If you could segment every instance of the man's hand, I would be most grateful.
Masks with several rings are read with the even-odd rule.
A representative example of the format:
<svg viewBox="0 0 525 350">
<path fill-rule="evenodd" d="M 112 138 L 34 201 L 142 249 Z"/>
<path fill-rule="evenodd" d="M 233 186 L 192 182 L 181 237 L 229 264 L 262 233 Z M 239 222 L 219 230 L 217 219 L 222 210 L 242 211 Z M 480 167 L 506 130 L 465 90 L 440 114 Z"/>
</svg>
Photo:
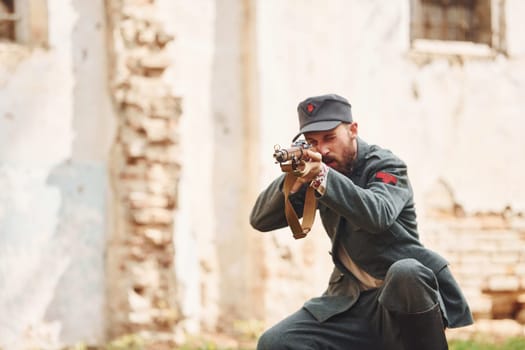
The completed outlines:
<svg viewBox="0 0 525 350">
<path fill-rule="evenodd" d="M 303 158 L 304 162 L 299 165 L 298 169 L 293 172 L 293 173 L 297 178 L 290 191 L 290 193 L 295 193 L 301 188 L 303 184 L 308 184 L 315 179 L 317 175 L 321 172 L 322 162 L 322 157 L 320 153 L 307 149 L 309 150 L 305 150 L 305 155 Z"/>
</svg>

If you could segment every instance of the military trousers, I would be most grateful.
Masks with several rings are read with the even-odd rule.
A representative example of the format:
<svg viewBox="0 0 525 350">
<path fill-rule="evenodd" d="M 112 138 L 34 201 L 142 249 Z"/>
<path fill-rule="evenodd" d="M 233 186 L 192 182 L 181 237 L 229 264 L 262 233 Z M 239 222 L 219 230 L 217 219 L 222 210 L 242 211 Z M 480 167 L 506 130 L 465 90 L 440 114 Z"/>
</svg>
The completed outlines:
<svg viewBox="0 0 525 350">
<path fill-rule="evenodd" d="M 402 350 L 399 324 L 396 315 L 422 313 L 438 305 L 443 309 L 443 303 L 440 298 L 436 276 L 432 271 L 414 259 L 403 259 L 393 264 L 389 269 L 381 287 L 361 292 L 359 297 L 353 306 L 322 322 L 318 320 L 303 307 L 263 333 L 258 341 L 257 350 L 338 350 L 342 349 L 363 350 Z"/>
</svg>

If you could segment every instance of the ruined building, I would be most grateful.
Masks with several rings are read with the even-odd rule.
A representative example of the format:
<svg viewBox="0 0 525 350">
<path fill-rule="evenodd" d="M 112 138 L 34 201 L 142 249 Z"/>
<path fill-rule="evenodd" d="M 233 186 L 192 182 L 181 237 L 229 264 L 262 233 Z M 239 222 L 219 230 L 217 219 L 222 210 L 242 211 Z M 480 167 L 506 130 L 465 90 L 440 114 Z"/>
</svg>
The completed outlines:
<svg viewBox="0 0 525 350">
<path fill-rule="evenodd" d="M 422 241 L 448 258 L 472 306 L 477 324 L 449 334 L 460 338 L 479 331 L 505 335 L 523 334 L 525 321 L 525 192 L 522 188 L 525 143 L 523 118 L 525 83 L 524 1 L 518 0 L 391 0 L 387 1 L 329 0 L 217 0 L 213 1 L 157 0 L 0 0 L 0 330 L 0 347 L 57 346 L 80 343 L 100 344 L 124 334 L 135 333 L 168 348 L 192 335 L 213 334 L 242 340 L 253 336 L 323 291 L 331 265 L 328 240 L 317 225 L 307 239 L 295 242 L 288 229 L 262 234 L 249 227 L 248 216 L 256 195 L 280 170 L 272 158 L 274 144 L 287 145 L 297 130 L 296 104 L 306 96 L 334 92 L 349 97 L 363 139 L 393 150 L 407 162 L 416 197 Z"/>
</svg>

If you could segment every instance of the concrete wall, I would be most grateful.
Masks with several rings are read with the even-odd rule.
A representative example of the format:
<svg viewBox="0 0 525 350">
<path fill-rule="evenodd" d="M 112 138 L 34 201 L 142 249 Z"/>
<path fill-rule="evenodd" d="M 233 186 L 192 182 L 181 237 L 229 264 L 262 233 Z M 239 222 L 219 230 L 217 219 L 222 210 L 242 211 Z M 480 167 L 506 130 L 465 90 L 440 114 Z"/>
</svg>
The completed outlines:
<svg viewBox="0 0 525 350">
<path fill-rule="evenodd" d="M 503 213 L 506 209 L 519 214 L 525 209 L 525 193 L 521 187 L 520 175 L 525 166 L 525 140 L 520 136 L 525 126 L 521 113 L 525 88 L 525 64 L 519 18 L 524 9 L 521 1 L 505 1 L 508 56 L 500 55 L 482 57 L 438 56 L 411 52 L 409 42 L 409 1 L 334 1 L 320 3 L 313 1 L 266 1 L 258 3 L 258 40 L 261 126 L 260 130 L 261 170 L 258 187 L 264 186 L 279 173 L 269 156 L 273 143 L 286 143 L 297 130 L 295 110 L 298 101 L 308 96 L 332 92 L 347 96 L 353 105 L 355 119 L 360 125 L 360 135 L 370 143 L 377 143 L 394 151 L 407 162 L 421 220 L 421 233 L 423 241 L 455 240 L 454 231 L 444 226 L 437 236 L 429 237 L 434 219 L 426 217 L 436 203 L 428 199 L 430 193 L 445 183 L 452 198 L 451 206 L 457 204 L 467 215 L 490 212 Z M 299 303 L 279 304 L 275 300 L 284 301 L 280 292 L 281 278 L 276 272 L 268 276 L 267 303 L 269 320 L 292 311 Z M 310 256 L 317 266 L 326 262 L 328 256 L 324 252 Z M 300 294 L 305 289 L 297 289 L 292 273 L 287 278 L 286 286 Z M 294 249 L 307 243 L 284 238 L 286 246 Z M 437 245 L 431 246 L 445 253 L 454 254 Z M 476 250 L 475 245 L 470 249 L 459 247 L 463 252 Z M 306 268 L 301 272 L 307 276 L 311 271 Z M 281 261 L 280 266 L 286 266 L 289 261 Z"/>
<path fill-rule="evenodd" d="M 173 64 L 164 77 L 182 99 L 181 137 L 182 167 L 179 204 L 175 225 L 176 268 L 185 330 L 234 330 L 236 324 L 255 318 L 269 325 L 301 306 L 305 299 L 322 293 L 330 268 L 329 243 L 318 223 L 307 239 L 294 241 L 288 228 L 263 235 L 248 227 L 248 213 L 258 191 L 280 172 L 271 156 L 274 144 L 287 145 L 297 130 L 296 103 L 308 96 L 332 91 L 350 98 L 362 138 L 393 150 L 408 163 L 420 216 L 422 239 L 453 258 L 454 251 L 438 243 L 456 239 L 449 225 L 436 226 L 436 216 L 429 215 L 438 207 L 457 208 L 468 218 L 488 212 L 521 214 L 525 209 L 525 195 L 521 188 L 521 174 L 525 168 L 522 110 L 525 85 L 525 45 L 522 37 L 525 6 L 520 0 L 505 0 L 508 56 L 465 58 L 457 56 L 435 56 L 412 52 L 409 47 L 409 0 L 330 0 L 322 2 L 311 0 L 227 0 L 207 1 L 159 0 L 158 17 L 176 38 L 169 46 Z M 103 259 L 108 211 L 107 161 L 115 127 L 106 82 L 105 28 L 102 1 L 49 0 L 50 49 L 28 50 L 1 45 L 0 58 L 10 61 L 0 66 L 0 182 L 4 189 L 0 194 L 0 310 L 0 341 L 9 342 L 31 327 L 66 342 L 101 340 L 103 332 Z"/>
<path fill-rule="evenodd" d="M 260 21 L 261 89 L 261 114 L 271 120 L 261 132 L 269 148 L 274 141 L 269 136 L 275 123 L 290 119 L 286 127 L 287 134 L 294 134 L 297 122 L 293 117 L 296 101 L 308 95 L 331 91 L 347 96 L 353 105 L 356 121 L 360 122 L 361 136 L 370 141 L 391 148 L 408 162 L 418 198 L 439 177 L 445 178 L 457 193 L 459 202 L 469 210 L 498 210 L 510 205 L 517 210 L 524 210 L 524 196 L 509 198 L 509 193 L 519 193 L 520 187 L 517 172 L 509 171 L 508 167 L 523 168 L 524 161 L 520 154 L 524 148 L 524 140 L 518 136 L 522 120 L 519 116 L 524 80 L 524 68 L 518 20 L 522 5 L 519 1 L 506 0 L 509 57 L 466 59 L 428 56 L 424 62 L 412 55 L 409 49 L 407 1 L 334 1 L 318 6 L 314 3 L 266 1 L 260 4 Z M 494 183 L 494 179 L 503 177 L 510 180 Z M 491 185 L 480 191 L 478 186 L 483 183 Z M 474 171 L 473 176 L 465 176 L 465 170 Z"/>
<path fill-rule="evenodd" d="M 208 274 L 209 269 L 200 267 L 216 266 L 216 253 L 212 247 L 212 240 L 216 219 L 213 213 L 213 203 L 209 199 L 212 190 L 212 173 L 213 131 L 210 84 L 212 77 L 213 54 L 215 50 L 214 37 L 215 3 L 208 1 L 198 1 L 194 2 L 159 0 L 159 15 L 163 20 L 167 30 L 175 34 L 175 40 L 171 45 L 173 64 L 165 76 L 171 82 L 176 94 L 183 99 L 183 116 L 181 120 L 181 161 L 182 165 L 179 194 L 179 207 L 176 219 L 175 245 L 177 252 L 175 265 L 180 283 L 182 313 L 186 316 L 186 328 L 196 332 L 200 327 L 201 314 L 206 310 L 207 318 L 212 325 L 218 316 L 216 304 L 218 284 L 217 276 Z M 207 300 L 207 304 L 202 305 L 200 300 Z"/>
<path fill-rule="evenodd" d="M 173 68 L 164 76 L 172 83 L 177 95 L 183 98 L 183 116 L 181 121 L 182 167 L 180 202 L 175 235 L 177 277 L 180 281 L 182 310 L 186 317 L 184 328 L 190 331 L 204 330 L 231 329 L 233 323 L 262 313 L 260 301 L 262 291 L 260 279 L 262 259 L 257 259 L 259 244 L 249 232 L 248 215 L 250 209 L 247 198 L 253 198 L 253 178 L 255 159 L 250 149 L 256 144 L 249 134 L 252 127 L 254 94 L 249 92 L 253 82 L 252 70 L 254 57 L 247 47 L 255 43 L 247 38 L 255 23 L 249 13 L 253 10 L 252 1 L 227 0 L 186 2 L 186 1 L 160 1 L 160 15 L 167 27 L 176 37 L 172 46 Z"/>
<path fill-rule="evenodd" d="M 22 338 L 43 339 L 47 337 L 53 342 L 100 341 L 104 330 L 103 308 L 104 296 L 103 260 L 106 224 L 107 168 L 106 163 L 114 122 L 107 92 L 104 15 L 102 1 L 48 1 L 49 49 L 18 47 L 14 45 L 0 44 L 0 127 L 0 269 L 0 346 L 15 350 L 15 343 Z"/>
<path fill-rule="evenodd" d="M 520 155 L 525 146 L 520 134 L 524 124 L 519 117 L 525 68 L 519 18 L 523 5 L 517 0 L 505 1 L 508 56 L 468 58 L 419 54 L 411 51 L 409 43 L 409 1 L 354 1 L 332 0 L 327 2 L 267 0 L 255 2 L 254 34 L 252 52 L 256 66 L 257 127 L 256 146 L 250 157 L 256 160 L 256 176 L 251 179 L 251 193 L 256 193 L 280 172 L 271 157 L 274 144 L 286 145 L 297 130 L 296 104 L 309 95 L 333 92 L 347 96 L 353 105 L 355 118 L 360 124 L 360 135 L 368 141 L 391 149 L 408 163 L 420 215 L 423 240 L 431 241 L 433 219 L 425 219 L 435 203 L 428 196 L 445 184 L 452 193 L 452 201 L 467 213 L 502 211 L 507 207 L 518 213 L 524 211 L 525 199 L 520 189 L 519 172 L 508 169 L 524 169 L 525 162 Z M 173 45 L 174 66 L 169 78 L 184 101 L 183 132 L 184 161 L 181 205 L 176 238 L 183 254 L 178 256 L 186 313 L 197 330 L 199 320 L 211 326 L 227 308 L 219 306 L 226 290 L 233 300 L 244 293 L 232 276 L 238 276 L 239 270 L 226 256 L 234 256 L 237 262 L 247 263 L 250 259 L 242 253 L 246 235 L 255 235 L 255 240 L 261 247 L 260 255 L 251 259 L 264 259 L 264 268 L 247 278 L 264 291 L 260 302 L 263 312 L 250 308 L 252 316 L 261 316 L 269 325 L 300 306 L 305 299 L 322 293 L 331 264 L 327 251 L 330 247 L 319 225 L 305 241 L 294 241 L 287 229 L 263 235 L 238 225 L 245 219 L 237 206 L 251 206 L 255 195 L 245 203 L 237 203 L 242 175 L 231 170 L 240 168 L 235 149 L 246 141 L 239 132 L 250 117 L 242 114 L 242 51 L 239 12 L 246 2 L 232 0 L 211 2 L 164 1 L 162 15 L 177 37 Z M 236 317 L 247 317 L 240 312 Z"/>
</svg>

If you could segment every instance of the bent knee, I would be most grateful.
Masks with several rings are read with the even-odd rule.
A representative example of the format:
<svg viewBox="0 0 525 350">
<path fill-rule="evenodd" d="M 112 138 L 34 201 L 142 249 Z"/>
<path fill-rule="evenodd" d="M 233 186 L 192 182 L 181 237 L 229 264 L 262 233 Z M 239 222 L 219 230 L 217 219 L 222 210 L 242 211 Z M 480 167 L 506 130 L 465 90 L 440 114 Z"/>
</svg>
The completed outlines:
<svg viewBox="0 0 525 350">
<path fill-rule="evenodd" d="M 438 285 L 436 277 L 432 270 L 422 264 L 417 260 L 409 258 L 400 260 L 391 265 L 386 276 L 383 290 L 379 298 L 380 303 L 388 309 L 392 311 L 409 312 L 417 312 L 434 305 L 437 301 Z"/>
<path fill-rule="evenodd" d="M 385 279 L 393 288 L 400 289 L 411 288 L 409 287 L 423 283 L 431 284 L 435 285 L 436 280 L 433 271 L 416 260 L 411 258 L 407 258 L 398 261 L 391 265 L 388 271 Z"/>
</svg>

